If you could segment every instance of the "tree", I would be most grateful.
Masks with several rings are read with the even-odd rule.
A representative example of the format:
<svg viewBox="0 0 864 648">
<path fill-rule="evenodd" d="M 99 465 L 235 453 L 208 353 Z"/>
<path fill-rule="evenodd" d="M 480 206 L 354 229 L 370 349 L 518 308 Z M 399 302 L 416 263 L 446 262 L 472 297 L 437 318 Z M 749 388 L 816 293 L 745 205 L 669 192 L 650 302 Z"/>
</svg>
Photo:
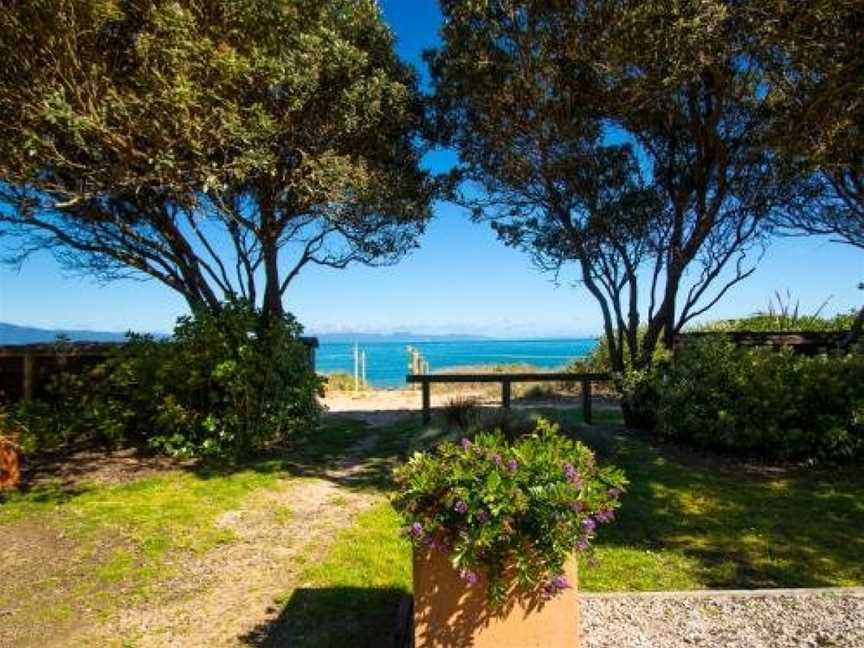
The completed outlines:
<svg viewBox="0 0 864 648">
<path fill-rule="evenodd" d="M 65 266 L 107 280 L 128 276 L 152 276 L 183 295 L 192 308 L 218 309 L 221 302 L 236 296 L 264 306 L 265 319 L 283 313 L 282 298 L 293 278 L 309 263 L 342 268 L 353 262 L 376 264 L 393 262 L 413 246 L 429 215 L 432 183 L 419 166 L 422 113 L 414 72 L 395 57 L 392 37 L 374 0 L 35 0 L 22 0 L 5 5 L 0 25 L 0 228 L 18 242 L 11 260 L 17 264 L 38 249 L 51 249 Z"/>
<path fill-rule="evenodd" d="M 773 123 L 771 142 L 793 173 L 799 176 L 806 190 L 800 203 L 777 215 L 776 224 L 785 232 L 824 235 L 864 250 L 864 80 L 864 7 L 855 0 L 816 0 L 802 4 L 785 0 L 761 0 L 748 8 L 755 55 L 765 69 L 770 88 L 769 107 Z M 864 334 L 864 308 L 861 308 L 845 344 L 849 346 Z"/>
<path fill-rule="evenodd" d="M 864 6 L 853 0 L 817 0 L 806 4 L 783 0 L 761 0 L 748 8 L 756 57 L 765 70 L 770 92 L 768 105 L 773 119 L 771 142 L 794 170 L 809 179 L 809 199 L 797 209 L 784 212 L 779 222 L 783 226 L 813 234 L 827 234 L 864 249 L 864 82 Z"/>
<path fill-rule="evenodd" d="M 600 305 L 613 370 L 648 367 L 659 343 L 669 344 L 685 324 L 714 306 L 731 288 L 751 274 L 768 231 L 767 218 L 790 196 L 765 143 L 764 97 L 759 70 L 743 57 L 746 35 L 739 27 L 735 4 L 723 2 L 550 2 L 509 0 L 465 2 L 442 1 L 445 18 L 442 47 L 428 56 L 435 84 L 437 111 L 444 141 L 459 149 L 461 164 L 453 176 L 458 200 L 471 208 L 476 219 L 490 219 L 505 242 L 527 250 L 541 268 L 561 272 L 575 265 L 580 280 Z"/>
</svg>

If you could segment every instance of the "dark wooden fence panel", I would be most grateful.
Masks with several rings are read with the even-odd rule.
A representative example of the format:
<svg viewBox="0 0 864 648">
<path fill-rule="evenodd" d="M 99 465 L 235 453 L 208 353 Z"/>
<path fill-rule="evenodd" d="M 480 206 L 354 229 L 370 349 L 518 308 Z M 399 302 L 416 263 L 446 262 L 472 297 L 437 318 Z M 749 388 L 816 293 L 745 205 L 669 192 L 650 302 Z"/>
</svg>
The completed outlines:
<svg viewBox="0 0 864 648">
<path fill-rule="evenodd" d="M 674 344 L 676 349 L 698 340 L 707 339 L 723 339 L 728 340 L 738 346 L 747 347 L 765 347 L 777 349 L 788 348 L 805 355 L 814 355 L 841 351 L 844 339 L 848 335 L 848 331 L 818 331 L 768 332 L 735 331 L 733 332 L 696 332 L 679 334 L 675 338 Z"/>
<path fill-rule="evenodd" d="M 111 352 L 124 343 L 94 343 L 60 342 L 56 343 L 0 346 L 0 402 L 15 402 L 25 399 L 44 397 L 52 377 L 62 372 L 79 374 L 105 361 Z M 317 338 L 305 337 L 302 340 L 307 350 L 310 366 L 315 367 L 315 351 L 319 346 Z"/>
</svg>

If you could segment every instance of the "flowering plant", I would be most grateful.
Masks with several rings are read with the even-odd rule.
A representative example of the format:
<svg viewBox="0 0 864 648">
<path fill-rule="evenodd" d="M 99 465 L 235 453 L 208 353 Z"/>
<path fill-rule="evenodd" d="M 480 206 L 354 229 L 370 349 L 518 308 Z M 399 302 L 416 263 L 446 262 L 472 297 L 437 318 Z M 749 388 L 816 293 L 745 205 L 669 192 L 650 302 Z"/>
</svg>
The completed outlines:
<svg viewBox="0 0 864 648">
<path fill-rule="evenodd" d="M 417 452 L 395 473 L 399 488 L 393 503 L 406 520 L 405 532 L 416 546 L 447 552 L 454 568 L 471 584 L 478 582 L 480 573 L 486 574 L 492 606 L 501 606 L 510 592 L 555 594 L 571 586 L 563 574 L 564 564 L 572 553 L 589 551 L 599 525 L 613 521 L 620 497 L 627 482 L 622 472 L 614 467 L 598 467 L 591 449 L 560 434 L 558 426 L 541 419 L 534 432 L 509 444 L 500 432 L 480 433 L 472 440 L 462 439 L 461 443 L 443 442 L 432 452 Z"/>
</svg>

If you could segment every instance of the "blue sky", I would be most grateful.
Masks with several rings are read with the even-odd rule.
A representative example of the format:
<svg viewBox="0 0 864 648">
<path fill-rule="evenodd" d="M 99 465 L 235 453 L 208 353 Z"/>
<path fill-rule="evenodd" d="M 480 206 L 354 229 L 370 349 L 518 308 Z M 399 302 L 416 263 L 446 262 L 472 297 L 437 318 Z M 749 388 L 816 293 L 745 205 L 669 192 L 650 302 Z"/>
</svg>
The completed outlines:
<svg viewBox="0 0 864 648">
<path fill-rule="evenodd" d="M 353 267 L 343 271 L 314 267 L 305 269 L 286 295 L 286 307 L 297 315 L 311 332 L 347 331 L 386 332 L 405 330 L 426 333 L 466 333 L 510 337 L 571 336 L 600 333 L 600 315 L 594 301 L 582 287 L 554 286 L 549 277 L 536 272 L 526 255 L 499 244 L 488 225 L 472 224 L 457 207 L 440 203 L 418 250 L 392 268 Z M 186 310 L 183 300 L 156 282 L 126 281 L 102 286 L 85 278 L 65 276 L 48 254 L 32 258 L 19 272 L 0 267 L 0 321 L 33 326 L 109 330 L 169 331 L 175 318 Z M 791 290 L 804 312 L 811 312 L 831 296 L 826 313 L 855 308 L 864 297 L 855 287 L 864 276 L 864 254 L 852 247 L 814 238 L 777 239 L 767 252 L 755 275 L 731 292 L 709 315 L 713 318 L 726 318 L 764 309 L 775 290 Z M 397 36 L 399 55 L 421 67 L 421 51 L 435 45 L 440 17 L 435 0 L 384 0 L 381 5 Z M 427 160 L 431 168 L 441 168 L 451 156 L 442 153 Z"/>
</svg>

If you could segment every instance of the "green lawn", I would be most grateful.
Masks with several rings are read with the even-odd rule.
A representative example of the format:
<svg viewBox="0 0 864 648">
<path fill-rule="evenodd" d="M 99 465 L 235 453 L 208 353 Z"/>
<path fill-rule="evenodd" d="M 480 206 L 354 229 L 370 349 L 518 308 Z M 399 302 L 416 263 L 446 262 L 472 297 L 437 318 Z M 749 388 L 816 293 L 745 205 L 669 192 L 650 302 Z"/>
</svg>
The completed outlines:
<svg viewBox="0 0 864 648">
<path fill-rule="evenodd" d="M 652 445 L 625 433 L 612 412 L 597 412 L 597 426 L 584 427 L 578 409 L 555 415 L 569 431 L 596 449 L 602 461 L 611 461 L 625 470 L 631 484 L 616 522 L 601 529 L 596 554 L 599 564 L 581 566 L 580 587 L 587 591 L 672 590 L 724 588 L 844 586 L 864 585 L 864 479 L 854 467 L 829 470 L 745 469 L 732 462 Z M 0 500 L 0 530 L 31 521 L 57 529 L 74 549 L 70 563 L 83 566 L 67 572 L 64 598 L 26 586 L 0 589 L 0 609 L 33 598 L 33 614 L 54 615 L 59 621 L 74 614 L 74 605 L 81 600 L 104 615 L 133 598 L 145 596 L 166 578 L 178 575 L 178 555 L 201 555 L 235 539 L 233 531 L 214 522 L 259 492 L 293 488 L 306 477 L 320 477 L 325 469 L 339 464 L 349 448 L 362 447 L 364 466 L 343 487 L 385 496 L 391 488 L 388 459 L 434 441 L 442 431 L 421 428 L 417 418 L 371 432 L 364 423 L 332 419 L 286 452 L 239 466 L 216 466 L 179 470 L 115 486 L 82 485 L 72 492 L 51 485 Z M 269 637 L 290 640 L 292 645 L 373 645 L 380 628 L 389 626 L 398 599 L 410 590 L 410 547 L 400 535 L 400 520 L 383 498 L 337 533 L 323 557 L 296 556 L 300 577 L 276 602 L 282 613 L 267 631 Z M 275 523 L 290 519 L 290 510 L 272 510 Z M 120 586 L 124 598 L 114 596 Z"/>
<path fill-rule="evenodd" d="M 119 608 L 152 596 L 167 579 L 180 577 L 187 557 L 202 556 L 219 546 L 237 541 L 235 528 L 217 523 L 222 513 L 253 505 L 259 493 L 290 490 L 308 477 L 318 477 L 344 455 L 347 449 L 369 435 L 365 424 L 346 420 L 330 420 L 286 452 L 237 465 L 204 465 L 178 469 L 115 485 L 91 483 L 86 478 L 71 488 L 58 482 L 43 483 L 25 491 L 0 493 L 0 537 L 28 533 L 34 543 L 32 555 L 44 555 L 43 572 L 35 583 L 27 579 L 0 578 L 0 610 L 15 609 L 17 622 L 41 624 L 73 620 L 82 605 L 104 619 Z M 379 489 L 386 477 L 386 466 L 371 460 L 369 470 L 358 476 L 353 489 Z M 262 497 L 261 504 L 275 524 L 287 524 L 292 512 Z M 389 435 L 369 448 L 370 453 L 383 455 L 394 442 Z"/>
<path fill-rule="evenodd" d="M 855 467 L 813 470 L 743 468 L 730 461 L 692 455 L 669 448 L 654 448 L 644 441 L 625 434 L 621 426 L 608 423 L 615 417 L 603 412 L 606 425 L 587 428 L 577 424 L 581 413 L 574 411 L 560 417 L 575 435 L 596 449 L 602 461 L 611 461 L 625 470 L 631 484 L 616 522 L 601 529 L 594 561 L 584 561 L 580 577 L 580 588 L 589 591 L 628 591 L 792 587 L 852 586 L 864 584 L 864 478 Z M 337 543 L 325 574 L 335 583 L 347 580 L 354 586 L 364 583 L 362 565 L 375 564 L 374 576 L 388 587 L 403 587 L 408 563 L 408 550 L 399 544 L 400 561 L 376 562 L 381 539 L 397 535 L 399 519 L 390 513 L 381 512 L 366 519 L 342 540 L 347 550 L 341 552 Z M 326 585 L 327 579 L 320 569 L 315 572 L 318 584 Z M 358 541 L 355 533 L 369 539 L 368 543 Z"/>
</svg>

